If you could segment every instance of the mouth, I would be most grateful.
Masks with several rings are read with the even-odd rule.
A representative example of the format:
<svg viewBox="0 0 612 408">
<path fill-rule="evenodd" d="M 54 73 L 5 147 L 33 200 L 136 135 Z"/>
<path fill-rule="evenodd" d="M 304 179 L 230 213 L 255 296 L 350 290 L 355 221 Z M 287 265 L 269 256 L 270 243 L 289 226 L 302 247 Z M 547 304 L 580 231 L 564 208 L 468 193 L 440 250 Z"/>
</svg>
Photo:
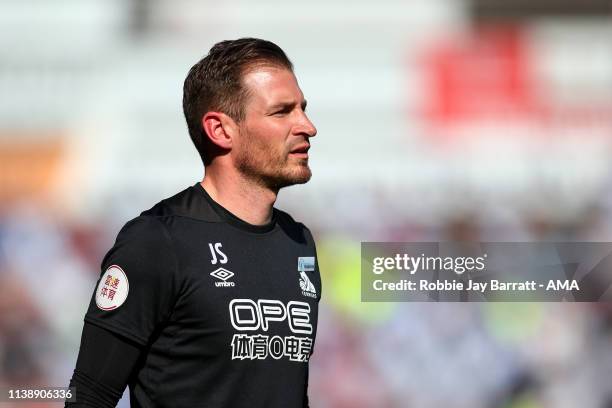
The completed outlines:
<svg viewBox="0 0 612 408">
<path fill-rule="evenodd" d="M 301 158 L 308 158 L 308 150 L 310 149 L 310 145 L 308 144 L 300 144 L 292 149 L 289 153 L 291 155 Z"/>
</svg>

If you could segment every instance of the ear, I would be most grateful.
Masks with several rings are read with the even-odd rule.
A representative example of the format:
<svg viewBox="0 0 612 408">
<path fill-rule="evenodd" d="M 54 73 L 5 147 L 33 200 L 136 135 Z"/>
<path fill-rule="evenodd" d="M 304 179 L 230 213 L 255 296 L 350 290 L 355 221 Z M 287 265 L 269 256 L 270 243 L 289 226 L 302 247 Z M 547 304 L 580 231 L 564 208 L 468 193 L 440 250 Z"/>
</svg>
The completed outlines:
<svg viewBox="0 0 612 408">
<path fill-rule="evenodd" d="M 202 126 L 210 141 L 214 144 L 224 149 L 231 149 L 234 136 L 237 134 L 237 125 L 231 117 L 221 112 L 207 112 L 202 118 Z"/>
</svg>

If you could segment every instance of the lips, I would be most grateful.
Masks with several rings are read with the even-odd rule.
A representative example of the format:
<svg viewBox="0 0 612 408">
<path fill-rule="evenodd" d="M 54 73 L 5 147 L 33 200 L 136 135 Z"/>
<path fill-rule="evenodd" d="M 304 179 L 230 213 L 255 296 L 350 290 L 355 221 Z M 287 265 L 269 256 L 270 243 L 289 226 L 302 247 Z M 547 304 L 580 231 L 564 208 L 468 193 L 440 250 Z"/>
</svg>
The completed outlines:
<svg viewBox="0 0 612 408">
<path fill-rule="evenodd" d="M 290 151 L 290 153 L 302 153 L 306 154 L 310 148 L 310 145 L 308 144 L 302 144 L 297 146 Z"/>
</svg>

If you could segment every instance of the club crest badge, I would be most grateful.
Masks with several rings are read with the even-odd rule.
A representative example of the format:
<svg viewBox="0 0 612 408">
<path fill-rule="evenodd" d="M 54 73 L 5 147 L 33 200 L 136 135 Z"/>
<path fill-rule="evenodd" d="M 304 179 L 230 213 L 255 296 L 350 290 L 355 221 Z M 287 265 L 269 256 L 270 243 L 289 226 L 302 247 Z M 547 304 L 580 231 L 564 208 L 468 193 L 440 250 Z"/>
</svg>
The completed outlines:
<svg viewBox="0 0 612 408">
<path fill-rule="evenodd" d="M 302 272 L 303 271 L 314 271 L 315 269 L 315 257 L 298 257 L 298 271 Z"/>
<path fill-rule="evenodd" d="M 298 261 L 299 283 L 301 291 L 304 296 L 315 298 L 317 297 L 316 288 L 310 280 L 306 272 L 311 272 L 315 270 L 315 257 L 298 257 Z"/>
</svg>

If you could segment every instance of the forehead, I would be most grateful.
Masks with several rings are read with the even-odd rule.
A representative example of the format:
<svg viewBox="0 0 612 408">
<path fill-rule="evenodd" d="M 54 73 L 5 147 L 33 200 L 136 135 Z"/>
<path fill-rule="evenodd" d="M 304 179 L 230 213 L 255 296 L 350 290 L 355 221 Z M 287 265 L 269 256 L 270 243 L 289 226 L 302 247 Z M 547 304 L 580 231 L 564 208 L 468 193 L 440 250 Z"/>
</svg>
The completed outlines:
<svg viewBox="0 0 612 408">
<path fill-rule="evenodd" d="M 270 106 L 279 103 L 301 103 L 304 98 L 303 94 L 297 82 L 295 75 L 289 70 L 284 68 L 269 66 L 260 66 L 245 73 L 243 77 L 243 82 L 249 93 L 249 104 L 261 105 L 261 107 Z"/>
</svg>

